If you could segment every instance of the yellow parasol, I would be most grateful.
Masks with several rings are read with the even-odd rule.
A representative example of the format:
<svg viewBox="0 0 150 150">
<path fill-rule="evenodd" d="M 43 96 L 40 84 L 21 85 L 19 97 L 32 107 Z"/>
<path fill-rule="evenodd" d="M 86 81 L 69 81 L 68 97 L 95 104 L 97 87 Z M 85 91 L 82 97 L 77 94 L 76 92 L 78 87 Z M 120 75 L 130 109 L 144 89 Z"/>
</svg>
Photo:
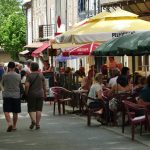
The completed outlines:
<svg viewBox="0 0 150 150">
<path fill-rule="evenodd" d="M 71 29 L 67 31 L 62 34 L 57 36 L 56 39 L 58 38 L 60 39 L 64 37 L 65 37 L 65 42 L 57 42 L 60 43 L 74 43 L 70 41 L 72 41 L 72 36 L 73 34 L 79 32 L 77 31 L 83 30 L 87 28 L 87 26 L 90 26 L 94 24 L 102 19 L 106 16 L 110 14 L 109 12 L 102 12 L 100 13 L 95 16 L 84 20 L 76 24 L 75 27 L 74 27 Z"/>
<path fill-rule="evenodd" d="M 150 30 L 150 22 L 142 20 L 138 18 L 138 15 L 122 10 L 117 10 L 109 14 L 108 14 L 104 16 L 98 21 L 92 21 L 75 30 L 71 32 L 66 32 L 63 34 L 57 37 L 56 36 L 56 41 L 62 43 L 68 42 L 75 43 L 81 43 L 94 42 L 92 41 L 98 42 L 102 42 L 110 40 L 113 38 L 120 37 L 126 34 L 136 33 L 137 32 L 146 31 Z"/>
</svg>

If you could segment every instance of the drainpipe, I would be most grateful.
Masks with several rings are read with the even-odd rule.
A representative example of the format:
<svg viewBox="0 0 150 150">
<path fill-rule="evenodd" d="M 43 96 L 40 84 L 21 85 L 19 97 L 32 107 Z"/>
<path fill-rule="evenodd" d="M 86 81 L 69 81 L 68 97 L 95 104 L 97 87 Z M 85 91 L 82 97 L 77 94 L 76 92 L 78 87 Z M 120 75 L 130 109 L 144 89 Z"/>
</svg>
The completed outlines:
<svg viewBox="0 0 150 150">
<path fill-rule="evenodd" d="M 98 0 L 98 12 L 99 14 L 102 10 L 101 9 L 101 4 L 100 0 Z"/>
<path fill-rule="evenodd" d="M 32 26 L 31 24 L 32 30 L 32 43 L 33 41 L 33 0 L 31 0 L 31 22 Z"/>
<path fill-rule="evenodd" d="M 87 1 L 88 5 L 88 19 L 89 17 L 89 0 Z"/>
<path fill-rule="evenodd" d="M 24 15 L 25 15 L 26 19 L 26 36 L 27 34 L 26 39 L 26 44 L 28 44 L 28 11 L 26 6 L 24 6 L 26 5 L 22 6 L 22 10 Z"/>
<path fill-rule="evenodd" d="M 66 0 L 66 32 L 67 30 L 67 26 L 68 22 L 67 17 L 67 11 L 68 1 Z"/>
<path fill-rule="evenodd" d="M 47 32 L 47 41 L 48 39 L 48 18 L 47 5 L 47 0 L 46 1 L 46 20 Z"/>
<path fill-rule="evenodd" d="M 96 0 L 94 0 L 94 15 L 96 15 Z"/>
</svg>

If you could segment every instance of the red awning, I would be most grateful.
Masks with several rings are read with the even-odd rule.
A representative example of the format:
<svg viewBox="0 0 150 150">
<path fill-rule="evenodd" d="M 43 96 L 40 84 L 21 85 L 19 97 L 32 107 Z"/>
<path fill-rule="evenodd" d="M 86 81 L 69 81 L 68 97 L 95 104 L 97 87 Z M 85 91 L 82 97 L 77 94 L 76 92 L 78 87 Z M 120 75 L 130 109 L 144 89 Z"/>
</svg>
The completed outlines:
<svg viewBox="0 0 150 150">
<path fill-rule="evenodd" d="M 77 56 L 81 56 L 86 55 L 84 56 L 89 55 L 90 55 L 92 51 L 93 51 L 101 44 L 97 43 L 91 42 L 93 43 L 84 44 L 80 46 L 68 49 L 64 51 L 63 51 L 62 55 L 64 56 L 68 56 L 72 55 Z"/>
<path fill-rule="evenodd" d="M 49 47 L 49 43 L 48 42 L 44 42 L 43 45 L 32 52 L 32 57 L 38 57 L 40 53 Z"/>
</svg>

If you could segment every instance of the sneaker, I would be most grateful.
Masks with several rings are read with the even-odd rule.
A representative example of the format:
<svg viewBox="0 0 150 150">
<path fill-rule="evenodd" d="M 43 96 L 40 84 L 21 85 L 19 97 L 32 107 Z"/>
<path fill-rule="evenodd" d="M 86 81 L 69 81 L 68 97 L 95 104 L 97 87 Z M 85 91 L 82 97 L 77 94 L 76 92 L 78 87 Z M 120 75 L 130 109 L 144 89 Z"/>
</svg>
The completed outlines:
<svg viewBox="0 0 150 150">
<path fill-rule="evenodd" d="M 105 120 L 101 118 L 97 118 L 97 121 L 101 123 L 103 125 L 107 125 L 106 121 Z"/>
</svg>

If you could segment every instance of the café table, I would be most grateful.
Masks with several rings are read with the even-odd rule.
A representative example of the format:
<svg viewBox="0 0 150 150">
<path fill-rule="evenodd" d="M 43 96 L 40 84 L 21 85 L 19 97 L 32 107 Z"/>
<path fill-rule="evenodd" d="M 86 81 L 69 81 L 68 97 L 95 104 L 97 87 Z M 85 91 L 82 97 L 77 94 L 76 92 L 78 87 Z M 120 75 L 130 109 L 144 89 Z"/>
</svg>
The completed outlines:
<svg viewBox="0 0 150 150">
<path fill-rule="evenodd" d="M 88 94 L 88 90 L 80 89 L 76 90 L 71 91 L 73 92 L 73 96 L 74 102 L 79 108 L 79 112 L 80 114 L 84 111 L 83 110 L 84 105 L 82 101 L 81 94 Z"/>
</svg>

